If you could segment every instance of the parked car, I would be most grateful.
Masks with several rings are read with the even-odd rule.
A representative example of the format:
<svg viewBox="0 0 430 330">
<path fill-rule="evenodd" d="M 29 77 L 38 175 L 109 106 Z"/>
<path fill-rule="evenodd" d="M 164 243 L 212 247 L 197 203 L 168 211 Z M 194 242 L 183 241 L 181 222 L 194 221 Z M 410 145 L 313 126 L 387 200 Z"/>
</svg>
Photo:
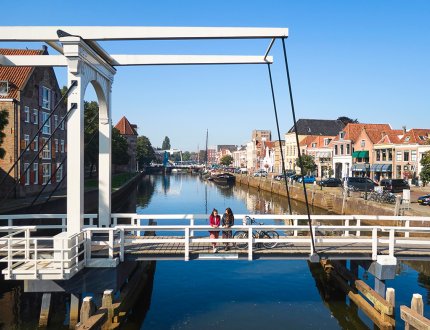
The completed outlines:
<svg viewBox="0 0 430 330">
<path fill-rule="evenodd" d="M 320 181 L 317 183 L 321 186 L 328 187 L 337 187 L 342 186 L 342 181 L 340 179 L 336 178 L 329 178 Z"/>
<path fill-rule="evenodd" d="M 402 179 L 382 179 L 380 182 L 380 186 L 385 190 L 392 192 L 392 193 L 401 192 L 405 189 L 410 191 L 410 187 L 407 181 Z"/>
<path fill-rule="evenodd" d="M 375 182 L 368 178 L 362 177 L 347 177 L 345 179 L 347 183 L 347 187 L 352 190 L 359 191 L 373 191 L 375 187 L 377 185 Z"/>
<path fill-rule="evenodd" d="M 268 173 L 265 170 L 262 169 L 258 170 L 259 171 L 253 173 L 253 176 L 256 177 L 267 177 Z"/>
<path fill-rule="evenodd" d="M 426 195 L 418 197 L 417 202 L 422 205 L 430 205 L 430 194 L 428 195 Z"/>
<path fill-rule="evenodd" d="M 298 181 L 302 176 L 303 175 L 294 174 L 290 176 L 289 175 L 289 179 L 293 181 Z"/>
<path fill-rule="evenodd" d="M 274 177 L 275 180 L 280 181 L 283 179 L 288 178 L 294 175 L 296 171 L 288 170 L 285 172 L 285 176 L 284 174 L 279 174 L 275 176 Z"/>
<path fill-rule="evenodd" d="M 316 180 L 314 176 L 306 176 L 302 177 L 302 176 L 296 181 L 300 182 L 304 181 L 304 183 L 314 183 Z"/>
</svg>

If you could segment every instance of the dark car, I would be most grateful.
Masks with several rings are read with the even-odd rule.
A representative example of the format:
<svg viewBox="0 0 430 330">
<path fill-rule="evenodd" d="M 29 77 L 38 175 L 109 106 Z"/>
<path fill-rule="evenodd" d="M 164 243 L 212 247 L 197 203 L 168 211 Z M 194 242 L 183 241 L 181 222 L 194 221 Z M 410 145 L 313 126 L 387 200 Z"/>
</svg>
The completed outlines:
<svg viewBox="0 0 430 330">
<path fill-rule="evenodd" d="M 279 174 L 275 176 L 274 177 L 275 180 L 280 181 L 284 179 L 286 178 L 284 177 L 288 178 L 294 175 L 295 173 L 295 171 L 288 170 L 285 172 L 285 176 L 284 174 Z"/>
<path fill-rule="evenodd" d="M 347 187 L 352 190 L 357 191 L 373 191 L 375 186 L 377 186 L 377 184 L 370 179 L 369 178 L 361 177 L 347 177 L 345 179 L 347 183 Z"/>
<path fill-rule="evenodd" d="M 393 193 L 401 192 L 405 189 L 410 191 L 410 187 L 406 180 L 400 179 L 382 179 L 380 182 L 380 186 L 385 190 L 389 191 Z"/>
<path fill-rule="evenodd" d="M 317 183 L 321 186 L 328 187 L 338 187 L 342 186 L 342 181 L 340 179 L 336 178 L 327 178 L 329 179 L 322 180 L 319 182 Z"/>
<path fill-rule="evenodd" d="M 430 194 L 428 195 L 426 195 L 418 197 L 417 202 L 422 205 L 430 205 Z"/>
</svg>

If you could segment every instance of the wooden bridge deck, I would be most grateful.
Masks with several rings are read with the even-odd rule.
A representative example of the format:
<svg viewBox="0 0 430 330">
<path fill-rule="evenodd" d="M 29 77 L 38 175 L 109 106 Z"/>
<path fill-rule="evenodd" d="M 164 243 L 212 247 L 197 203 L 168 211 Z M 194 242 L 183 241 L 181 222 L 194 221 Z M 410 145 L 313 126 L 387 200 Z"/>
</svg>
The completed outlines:
<svg viewBox="0 0 430 330">
<path fill-rule="evenodd" d="M 183 260 L 185 253 L 185 243 L 179 243 L 163 242 L 163 240 L 184 238 L 179 236 L 143 236 L 139 237 L 127 237 L 127 239 L 133 239 L 135 243 L 124 243 L 125 260 Z M 337 242 L 317 242 L 325 239 L 327 240 L 334 237 L 317 237 L 316 249 L 321 258 L 346 260 L 351 259 L 372 260 L 372 250 L 371 237 L 353 237 L 360 242 L 350 243 L 348 237 L 341 238 L 336 237 Z M 280 239 L 289 239 L 284 243 L 278 243 L 276 247 L 271 249 L 266 248 L 260 244 L 254 244 L 252 253 L 254 259 L 308 259 L 310 252 L 309 241 L 305 243 L 306 237 L 300 237 L 281 236 Z M 230 248 L 226 252 L 224 242 L 217 243 L 218 252 L 213 254 L 211 242 L 191 242 L 189 246 L 189 259 L 248 259 L 248 249 L 239 249 L 230 243 Z M 423 244 L 427 239 L 418 237 L 416 238 L 408 238 L 409 244 L 396 243 L 394 254 L 397 258 L 405 260 L 430 260 L 430 244 Z M 106 256 L 108 252 L 107 246 L 92 246 L 92 257 Z M 377 255 L 389 255 L 388 241 L 386 244 L 379 242 Z M 114 256 L 119 256 L 119 245 L 114 245 Z M 145 243 L 144 240 L 158 239 L 160 243 Z M 410 243 L 416 240 L 416 244 Z M 141 239 L 142 243 L 136 242 Z"/>
</svg>

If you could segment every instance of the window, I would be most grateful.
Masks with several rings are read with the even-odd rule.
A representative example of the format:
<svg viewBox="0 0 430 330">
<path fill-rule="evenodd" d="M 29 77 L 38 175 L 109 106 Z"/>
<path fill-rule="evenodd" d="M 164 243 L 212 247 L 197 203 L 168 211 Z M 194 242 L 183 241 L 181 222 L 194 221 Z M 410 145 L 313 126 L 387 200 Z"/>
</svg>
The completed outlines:
<svg viewBox="0 0 430 330">
<path fill-rule="evenodd" d="M 346 147 L 346 154 L 349 155 L 350 153 L 350 144 L 347 144 Z"/>
<path fill-rule="evenodd" d="M 36 126 L 37 125 L 39 121 L 38 119 L 39 113 L 37 109 L 33 109 L 33 122 Z"/>
<path fill-rule="evenodd" d="M 335 145 L 334 149 L 335 153 L 335 155 L 338 155 L 338 145 Z"/>
<path fill-rule="evenodd" d="M 63 176 L 63 165 L 59 163 L 57 163 L 56 181 L 56 182 L 60 182 L 62 180 Z"/>
<path fill-rule="evenodd" d="M 360 144 L 363 149 L 365 146 L 365 140 L 361 140 L 361 144 Z"/>
<path fill-rule="evenodd" d="M 396 151 L 396 161 L 401 161 L 402 159 L 402 152 L 398 151 L 397 153 Z"/>
<path fill-rule="evenodd" d="M 344 145 L 342 145 L 344 144 L 340 145 L 340 154 L 343 155 L 344 153 Z"/>
<path fill-rule="evenodd" d="M 24 171 L 26 171 L 25 174 L 25 185 L 29 185 L 30 183 L 30 176 L 29 163 L 25 163 L 24 166 Z"/>
<path fill-rule="evenodd" d="M 50 159 L 51 157 L 51 141 L 49 141 L 43 149 L 42 154 L 42 159 Z M 42 138 L 42 143 L 45 144 L 48 139 L 46 138 Z"/>
<path fill-rule="evenodd" d="M 42 108 L 49 110 L 50 110 L 51 106 L 51 90 L 45 87 L 42 87 Z"/>
<path fill-rule="evenodd" d="M 324 138 L 324 146 L 328 146 L 332 139 L 328 138 Z"/>
<path fill-rule="evenodd" d="M 382 152 L 382 161 L 387 161 L 387 153 L 386 149 L 383 149 Z"/>
<path fill-rule="evenodd" d="M 416 160 L 417 162 L 417 151 L 411 151 L 411 161 L 415 162 Z"/>
<path fill-rule="evenodd" d="M 339 133 L 340 140 L 341 139 L 343 139 L 345 135 L 345 131 L 344 133 L 343 131 Z"/>
<path fill-rule="evenodd" d="M 380 150 L 376 150 L 376 161 L 380 161 L 381 159 L 380 160 L 381 152 Z"/>
<path fill-rule="evenodd" d="M 53 152 L 55 152 L 53 153 L 59 152 L 58 145 L 59 147 L 58 143 L 58 139 L 54 139 L 54 147 L 55 147 Z"/>
<path fill-rule="evenodd" d="M 49 116 L 49 114 L 44 112 L 42 112 L 42 122 L 43 124 L 46 120 L 47 121 L 45 125 L 43 126 L 42 131 L 43 134 L 49 134 L 51 133 L 51 129 L 50 120 L 47 120 Z"/>
<path fill-rule="evenodd" d="M 393 150 L 392 149 L 388 149 L 388 161 L 392 161 L 393 159 Z"/>
<path fill-rule="evenodd" d="M 61 124 L 61 130 L 64 130 L 64 122 L 63 118 L 65 117 L 61 116 L 60 118 Z"/>
<path fill-rule="evenodd" d="M 25 106 L 24 109 L 24 121 L 27 123 L 31 122 L 30 121 L 30 110 L 28 106 Z"/>
<path fill-rule="evenodd" d="M 312 143 L 312 148 L 316 148 L 317 146 L 317 144 L 316 143 Z"/>
<path fill-rule="evenodd" d="M 57 128 L 58 124 L 58 115 L 54 115 L 54 129 Z"/>
<path fill-rule="evenodd" d="M 405 137 L 404 142 L 409 142 L 410 138 L 410 136 L 406 136 L 408 137 Z"/>
<path fill-rule="evenodd" d="M 50 181 L 51 173 L 51 164 L 49 163 L 45 163 L 43 164 L 42 165 L 42 171 L 43 185 L 45 185 Z"/>
<path fill-rule="evenodd" d="M 64 153 L 64 148 L 65 150 L 64 145 L 64 140 L 61 140 L 60 143 L 60 147 L 61 153 Z"/>
<path fill-rule="evenodd" d="M 33 163 L 34 180 L 34 184 L 38 184 L 39 169 L 38 164 L 39 163 Z"/>
<path fill-rule="evenodd" d="M 36 135 L 33 143 L 33 150 L 37 152 L 39 148 L 38 147 L 39 140 L 38 135 Z"/>
<path fill-rule="evenodd" d="M 409 151 L 405 151 L 404 154 L 404 159 L 402 160 L 406 161 L 409 161 Z"/>
<path fill-rule="evenodd" d="M 29 135 L 28 134 L 24 134 L 24 141 L 25 147 L 27 147 L 29 143 Z"/>
</svg>

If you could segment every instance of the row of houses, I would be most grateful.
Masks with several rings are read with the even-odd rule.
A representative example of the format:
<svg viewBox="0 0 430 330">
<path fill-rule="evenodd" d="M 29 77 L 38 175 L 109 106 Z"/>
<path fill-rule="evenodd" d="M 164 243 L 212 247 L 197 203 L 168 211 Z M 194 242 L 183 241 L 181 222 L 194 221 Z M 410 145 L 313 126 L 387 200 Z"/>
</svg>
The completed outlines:
<svg viewBox="0 0 430 330">
<path fill-rule="evenodd" d="M 383 178 L 391 178 L 418 179 L 421 168 L 420 160 L 425 152 L 430 151 L 430 129 L 394 129 L 388 124 L 344 123 L 338 120 L 300 119 L 296 124 L 301 155 L 311 155 L 316 163 L 316 168 L 313 174 L 320 178 L 331 177 L 366 176 L 378 181 Z M 253 130 L 251 140 L 243 146 L 232 146 L 235 150 L 227 149 L 220 146 L 214 150 L 215 162 L 224 153 L 229 153 L 233 158 L 233 166 L 242 168 L 246 167 L 250 172 L 262 169 L 271 172 L 282 173 L 281 147 L 283 152 L 286 169 L 300 172 L 296 165 L 298 150 L 294 126 L 285 135 L 283 141 L 272 141 L 270 130 Z"/>
<path fill-rule="evenodd" d="M 47 192 L 57 189 L 65 188 L 67 181 L 63 179 L 66 175 L 67 140 L 66 109 L 66 104 L 62 102 L 55 108 L 62 95 L 54 70 L 50 67 L 0 67 L 0 110 L 6 110 L 8 117 L 8 125 L 4 128 L 5 137 L 1 146 L 5 151 L 5 157 L 0 160 L 0 180 L 4 179 L 0 191 L 0 195 L 4 195 L 14 188 L 8 197 L 23 197 L 38 194 L 43 188 Z M 118 168 L 119 171 L 136 171 L 136 150 L 137 128 L 124 117 L 115 126 L 128 141 L 130 160 L 129 164 Z M 43 46 L 42 50 L 16 49 L 0 49 L 0 55 L 48 55 L 47 48 Z M 16 165 L 11 172 L 7 174 L 16 162 Z M 19 185 L 14 184 L 19 180 Z"/>
</svg>

